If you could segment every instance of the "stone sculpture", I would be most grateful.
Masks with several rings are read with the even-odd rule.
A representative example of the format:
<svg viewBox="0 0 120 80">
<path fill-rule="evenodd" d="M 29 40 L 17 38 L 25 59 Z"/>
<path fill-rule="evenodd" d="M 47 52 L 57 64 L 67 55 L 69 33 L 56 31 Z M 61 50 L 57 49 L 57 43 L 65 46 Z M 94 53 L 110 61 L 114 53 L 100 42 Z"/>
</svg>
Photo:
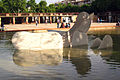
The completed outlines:
<svg viewBox="0 0 120 80">
<path fill-rule="evenodd" d="M 87 33 L 85 33 L 89 30 L 91 22 L 91 18 L 92 16 L 85 12 L 83 12 L 79 14 L 74 25 L 73 26 L 69 31 L 63 34 L 63 39 L 64 47 L 70 47 L 83 46 L 88 45 L 88 40 Z M 77 35 L 77 36 L 81 36 L 81 34 L 83 38 L 84 36 L 84 40 L 82 39 L 79 38 L 81 37 L 76 37 L 76 36 Z M 75 41 L 74 37 L 75 38 L 77 39 Z M 77 40 L 78 38 L 79 40 L 78 42 Z M 77 34 L 75 35 L 74 34 L 74 33 Z M 78 45 L 73 45 L 76 44 Z M 76 32 L 77 30 L 77 33 Z M 85 44 L 82 44 L 83 43 Z"/>
<path fill-rule="evenodd" d="M 60 35 L 59 33 L 55 32 L 38 33 L 20 32 L 17 32 L 17 33 L 13 35 L 12 40 L 12 42 L 16 49 L 25 49 L 36 50 L 51 49 L 57 49 L 65 47 L 72 47 L 83 46 L 88 45 L 88 37 L 86 32 L 88 31 L 91 23 L 91 16 L 89 16 L 89 14 L 85 12 L 83 12 L 79 14 L 74 25 L 73 26 L 69 31 L 64 33 L 65 34 Z"/>
<path fill-rule="evenodd" d="M 98 48 L 100 45 L 102 41 L 100 38 L 96 38 L 93 42 L 93 45 L 92 43 L 91 48 Z"/>
<path fill-rule="evenodd" d="M 114 47 L 113 46 L 113 41 L 110 35 L 105 35 L 105 37 L 104 37 L 102 42 L 101 43 L 98 49 L 106 49 Z"/>
<path fill-rule="evenodd" d="M 92 43 L 91 48 L 104 49 L 109 49 L 113 47 L 113 41 L 111 36 L 109 35 L 105 35 L 105 36 L 102 41 L 100 38 L 96 38 L 93 42 L 93 45 Z"/>
<path fill-rule="evenodd" d="M 84 33 L 85 33 L 89 30 L 91 22 L 91 18 L 88 13 L 84 12 L 81 12 L 78 16 L 75 23 L 71 29 L 69 31 L 71 36 L 74 32 L 74 31 L 78 31 Z"/>
<path fill-rule="evenodd" d="M 78 32 L 80 31 L 75 31 L 73 35 L 72 42 L 72 46 L 79 46 L 84 45 L 88 45 L 88 37 L 86 33 Z"/>
</svg>

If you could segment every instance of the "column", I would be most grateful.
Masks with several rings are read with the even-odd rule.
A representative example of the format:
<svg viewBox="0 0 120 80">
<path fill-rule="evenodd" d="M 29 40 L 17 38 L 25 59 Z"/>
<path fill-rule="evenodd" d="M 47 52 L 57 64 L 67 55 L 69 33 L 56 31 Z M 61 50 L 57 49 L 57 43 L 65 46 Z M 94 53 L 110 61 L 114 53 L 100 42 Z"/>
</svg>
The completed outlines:
<svg viewBox="0 0 120 80">
<path fill-rule="evenodd" d="M 61 15 L 61 24 L 63 21 L 63 19 Z"/>
<path fill-rule="evenodd" d="M 38 17 L 38 22 L 40 25 L 40 17 Z"/>
<path fill-rule="evenodd" d="M 55 23 L 57 23 L 57 17 L 55 15 Z"/>
<path fill-rule="evenodd" d="M 26 24 L 28 24 L 28 17 L 26 17 Z"/>
<path fill-rule="evenodd" d="M 12 18 L 10 16 L 10 25 L 12 22 Z"/>
<path fill-rule="evenodd" d="M 1 16 L 0 18 L 0 26 L 1 24 Z"/>
<path fill-rule="evenodd" d="M 15 24 L 15 17 L 13 17 L 13 24 Z"/>
<path fill-rule="evenodd" d="M 113 21 L 112 20 L 112 15 L 110 11 L 108 15 L 109 22 Z"/>
<path fill-rule="evenodd" d="M 45 23 L 47 23 L 47 16 L 45 16 Z"/>
<path fill-rule="evenodd" d="M 24 22 L 24 16 L 22 19 L 22 25 Z"/>
<path fill-rule="evenodd" d="M 52 23 L 52 16 L 50 16 L 50 23 Z"/>
</svg>

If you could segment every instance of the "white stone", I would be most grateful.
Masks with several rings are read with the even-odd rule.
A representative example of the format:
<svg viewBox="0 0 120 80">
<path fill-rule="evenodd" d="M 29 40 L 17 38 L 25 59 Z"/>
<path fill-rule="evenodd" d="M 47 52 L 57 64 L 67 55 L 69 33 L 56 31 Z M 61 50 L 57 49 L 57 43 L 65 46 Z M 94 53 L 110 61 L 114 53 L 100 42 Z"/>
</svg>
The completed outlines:
<svg viewBox="0 0 120 80">
<path fill-rule="evenodd" d="M 96 38 L 93 42 L 93 45 L 92 43 L 91 48 L 98 48 L 100 45 L 102 41 L 100 38 Z"/>
<path fill-rule="evenodd" d="M 15 48 L 19 50 L 23 49 L 36 50 L 51 49 L 58 49 L 63 48 L 63 42 L 62 37 L 59 33 L 55 32 L 49 32 L 41 33 L 37 33 L 23 32 L 18 32 L 14 34 L 12 38 L 12 42 Z"/>
<path fill-rule="evenodd" d="M 89 45 L 88 44 L 88 37 L 86 33 L 82 33 L 78 31 L 75 31 L 72 38 L 72 47 L 83 46 Z"/>
<path fill-rule="evenodd" d="M 112 48 L 113 46 L 113 41 L 110 35 L 105 35 L 105 38 L 104 36 L 103 40 L 100 45 L 98 49 L 103 49 Z"/>
</svg>

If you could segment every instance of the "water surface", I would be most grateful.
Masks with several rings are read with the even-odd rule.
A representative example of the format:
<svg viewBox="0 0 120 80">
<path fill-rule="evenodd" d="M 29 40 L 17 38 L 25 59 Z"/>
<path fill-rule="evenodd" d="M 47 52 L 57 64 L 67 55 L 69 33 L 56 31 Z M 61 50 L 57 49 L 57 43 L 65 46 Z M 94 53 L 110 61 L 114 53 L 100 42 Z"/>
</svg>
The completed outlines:
<svg viewBox="0 0 120 80">
<path fill-rule="evenodd" d="M 88 49 L 72 48 L 68 48 L 57 50 L 52 50 L 32 51 L 21 51 L 15 50 L 11 42 L 11 38 L 13 34 L 13 33 L 8 32 L 10 33 L 0 33 L 0 80 L 120 80 L 120 51 L 118 45 L 119 47 L 119 36 L 113 36 L 114 42 L 114 46 L 113 50 L 93 50 L 89 48 Z"/>
</svg>

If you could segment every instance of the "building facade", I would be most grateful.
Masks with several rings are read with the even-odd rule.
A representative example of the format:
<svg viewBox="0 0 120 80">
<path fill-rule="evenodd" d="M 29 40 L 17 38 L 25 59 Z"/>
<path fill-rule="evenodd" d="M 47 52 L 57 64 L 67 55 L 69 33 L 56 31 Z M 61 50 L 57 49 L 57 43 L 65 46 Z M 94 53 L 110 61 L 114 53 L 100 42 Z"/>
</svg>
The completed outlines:
<svg viewBox="0 0 120 80">
<path fill-rule="evenodd" d="M 68 18 L 72 21 L 76 21 L 72 19 L 76 19 L 73 17 L 75 17 L 80 13 L 0 13 L 0 25 L 2 21 L 4 24 L 24 24 L 22 23 L 27 24 L 35 23 L 36 21 L 37 20 L 39 24 L 42 23 L 46 23 L 47 20 L 47 23 L 56 23 L 58 19 L 59 19 L 62 24 L 63 20 L 63 19 L 67 19 Z"/>
<path fill-rule="evenodd" d="M 109 23 L 114 22 L 118 22 L 119 21 L 120 23 L 120 11 L 115 11 L 111 12 L 102 12 L 97 14 L 97 17 L 104 22 L 111 22 Z"/>
<path fill-rule="evenodd" d="M 55 4 L 61 3 L 62 4 L 66 4 L 71 3 L 72 5 L 76 5 L 81 6 L 85 4 L 90 4 L 94 1 L 96 0 L 66 0 L 62 1 Z"/>
</svg>

